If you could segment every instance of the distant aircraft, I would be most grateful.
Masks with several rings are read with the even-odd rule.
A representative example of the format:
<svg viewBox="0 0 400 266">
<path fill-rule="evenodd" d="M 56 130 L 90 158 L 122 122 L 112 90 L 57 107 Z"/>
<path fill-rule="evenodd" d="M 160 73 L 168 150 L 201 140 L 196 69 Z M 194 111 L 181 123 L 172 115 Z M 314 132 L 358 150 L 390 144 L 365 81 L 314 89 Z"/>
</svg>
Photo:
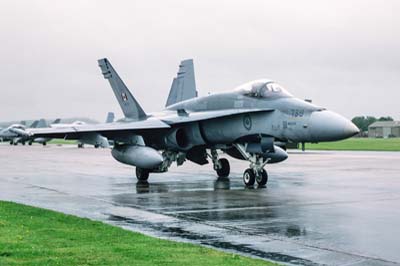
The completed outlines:
<svg viewBox="0 0 400 266">
<path fill-rule="evenodd" d="M 68 128 L 32 129 L 30 135 L 37 137 L 80 139 L 83 134 L 98 134 L 116 142 L 111 154 L 117 161 L 136 167 L 136 177 L 143 182 L 148 179 L 150 173 L 166 172 L 173 162 L 180 166 L 187 160 L 202 165 L 212 162 L 214 169 L 219 177 L 228 177 L 230 173 L 230 165 L 228 160 L 220 156 L 219 150 L 235 158 L 249 161 L 249 168 L 244 171 L 243 180 L 246 186 L 253 186 L 256 181 L 261 187 L 267 183 L 269 177 L 264 167 L 270 163 L 278 163 L 289 157 L 284 148 L 285 144 L 291 142 L 303 143 L 308 142 L 333 141 L 347 138 L 359 133 L 358 128 L 349 120 L 333 112 L 294 97 L 279 84 L 269 79 L 260 79 L 243 84 L 231 91 L 201 97 L 197 97 L 192 60 L 182 61 L 177 77 L 173 81 L 166 108 L 161 112 L 148 115 L 137 102 L 107 59 L 102 59 L 98 61 L 103 75 L 109 82 L 125 116 L 124 120 L 108 124 L 80 125 Z"/>
<path fill-rule="evenodd" d="M 39 137 L 37 138 L 30 138 L 28 142 L 29 145 L 32 145 L 33 142 L 38 143 L 43 145 L 44 146 L 48 145 L 46 144 L 52 139 L 50 138 Z M 49 126 L 45 119 L 41 119 L 39 120 L 34 122 L 34 123 L 36 122 L 38 123 L 34 126 L 29 127 L 31 128 L 48 128 Z M 51 123 L 52 125 L 60 123 L 61 119 L 58 118 Z"/>
<path fill-rule="evenodd" d="M 27 128 L 23 125 L 21 124 L 13 124 L 1 130 L 0 131 L 0 138 L 2 142 L 10 141 L 10 145 L 17 145 L 17 144 L 20 140 L 24 138 L 23 135 L 26 135 L 25 129 Z"/>
<path fill-rule="evenodd" d="M 81 136 L 77 139 L 78 141 L 78 146 L 79 148 L 83 148 L 85 144 L 94 145 L 95 149 L 100 147 L 105 148 L 109 147 L 109 143 L 108 139 L 95 132 L 91 132 L 89 133 L 79 135 Z M 54 123 L 49 126 L 52 128 L 58 128 L 56 129 L 65 128 L 74 128 L 80 126 L 86 125 L 88 124 L 82 121 L 74 121 L 73 123 L 69 124 L 62 124 L 58 123 L 56 124 Z M 106 120 L 106 124 L 114 122 L 114 117 L 115 117 L 113 112 L 108 112 Z M 68 135 L 67 135 L 63 138 L 68 139 L 69 139 Z"/>
<path fill-rule="evenodd" d="M 2 141 L 10 141 L 11 146 L 12 145 L 18 145 L 18 143 L 20 143 L 24 145 L 25 145 L 27 141 L 30 146 L 34 142 L 36 142 L 44 145 L 51 139 L 41 138 L 32 138 L 26 131 L 27 127 L 26 126 L 26 122 L 24 121 L 20 123 L 22 124 L 14 124 L 5 129 L 1 130 L 0 133 L 0 139 L 2 139 Z M 31 124 L 29 128 L 43 128 L 48 127 L 46 120 L 42 119 L 38 120 L 36 120 Z M 57 119 L 52 123 L 58 123 L 61 119 Z"/>
</svg>

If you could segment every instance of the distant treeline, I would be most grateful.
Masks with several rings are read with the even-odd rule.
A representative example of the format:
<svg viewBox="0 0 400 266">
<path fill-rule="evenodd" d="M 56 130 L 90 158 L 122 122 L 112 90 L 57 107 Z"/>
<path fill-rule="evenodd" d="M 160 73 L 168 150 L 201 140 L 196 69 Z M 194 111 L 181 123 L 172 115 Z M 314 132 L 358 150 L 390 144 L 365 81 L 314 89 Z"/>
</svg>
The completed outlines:
<svg viewBox="0 0 400 266">
<path fill-rule="evenodd" d="M 368 126 L 377 121 L 393 121 L 395 120 L 391 117 L 390 116 L 377 118 L 372 116 L 357 116 L 353 118 L 352 121 L 362 132 L 364 131 L 368 131 Z"/>
</svg>

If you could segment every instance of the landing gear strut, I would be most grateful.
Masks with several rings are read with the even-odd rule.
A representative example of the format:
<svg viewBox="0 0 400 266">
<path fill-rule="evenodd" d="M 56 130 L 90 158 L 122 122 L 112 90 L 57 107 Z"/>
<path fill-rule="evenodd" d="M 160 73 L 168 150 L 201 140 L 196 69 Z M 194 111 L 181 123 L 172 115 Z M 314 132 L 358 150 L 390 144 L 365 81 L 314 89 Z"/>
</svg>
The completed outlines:
<svg viewBox="0 0 400 266">
<path fill-rule="evenodd" d="M 261 155 L 257 154 L 251 154 L 246 151 L 246 147 L 241 144 L 234 144 L 237 149 L 242 155 L 245 158 L 250 162 L 250 168 L 246 169 L 243 175 L 243 181 L 246 186 L 253 186 L 256 181 L 259 186 L 264 186 L 267 184 L 268 180 L 268 174 L 266 170 L 264 168 L 267 163 L 268 163 L 269 159 L 264 159 Z"/>
<path fill-rule="evenodd" d="M 225 158 L 221 158 L 220 160 L 217 151 L 214 149 L 211 150 L 211 155 L 208 156 L 212 159 L 213 165 L 213 167 L 219 177 L 224 178 L 228 177 L 230 173 L 230 166 L 229 161 Z"/>
</svg>

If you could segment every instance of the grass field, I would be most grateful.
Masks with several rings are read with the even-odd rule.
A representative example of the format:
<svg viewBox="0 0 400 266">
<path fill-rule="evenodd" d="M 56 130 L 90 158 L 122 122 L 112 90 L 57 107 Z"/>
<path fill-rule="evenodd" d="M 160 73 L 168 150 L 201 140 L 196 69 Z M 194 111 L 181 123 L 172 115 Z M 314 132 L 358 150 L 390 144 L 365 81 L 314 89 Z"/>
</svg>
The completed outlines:
<svg viewBox="0 0 400 266">
<path fill-rule="evenodd" d="M 163 240 L 124 230 L 120 228 L 93 221 L 55 212 L 14 203 L 0 201 L 0 265 L 142 265 L 188 265 L 192 266 L 201 265 L 277 265 L 268 262 L 227 253 L 191 244 Z"/>
<path fill-rule="evenodd" d="M 400 151 L 400 138 L 377 139 L 367 138 L 352 138 L 344 140 L 335 142 L 327 142 L 316 144 L 312 144 L 306 143 L 306 150 L 342 150 L 365 151 Z"/>
<path fill-rule="evenodd" d="M 52 140 L 47 143 L 50 144 L 65 145 L 77 144 L 77 141 L 76 140 L 72 140 L 56 139 L 52 139 Z"/>
</svg>

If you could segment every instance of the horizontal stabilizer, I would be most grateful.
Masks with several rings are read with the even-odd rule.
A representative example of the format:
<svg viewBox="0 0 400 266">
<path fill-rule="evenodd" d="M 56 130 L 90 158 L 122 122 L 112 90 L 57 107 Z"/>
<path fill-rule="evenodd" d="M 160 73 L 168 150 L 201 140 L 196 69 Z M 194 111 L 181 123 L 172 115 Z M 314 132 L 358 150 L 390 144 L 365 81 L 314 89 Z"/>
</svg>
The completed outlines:
<svg viewBox="0 0 400 266">
<path fill-rule="evenodd" d="M 181 61 L 177 75 L 173 80 L 168 98 L 166 103 L 166 107 L 189 99 L 197 97 L 197 93 L 195 81 L 195 77 L 193 61 L 191 58 L 187 60 Z"/>
<path fill-rule="evenodd" d="M 99 60 L 98 61 L 99 66 L 105 79 L 108 79 L 109 82 L 117 99 L 124 114 L 126 118 L 130 118 L 136 120 L 145 119 L 147 116 L 140 105 L 138 103 L 124 83 L 112 66 L 108 60 L 108 59 L 104 58 Z"/>
</svg>

